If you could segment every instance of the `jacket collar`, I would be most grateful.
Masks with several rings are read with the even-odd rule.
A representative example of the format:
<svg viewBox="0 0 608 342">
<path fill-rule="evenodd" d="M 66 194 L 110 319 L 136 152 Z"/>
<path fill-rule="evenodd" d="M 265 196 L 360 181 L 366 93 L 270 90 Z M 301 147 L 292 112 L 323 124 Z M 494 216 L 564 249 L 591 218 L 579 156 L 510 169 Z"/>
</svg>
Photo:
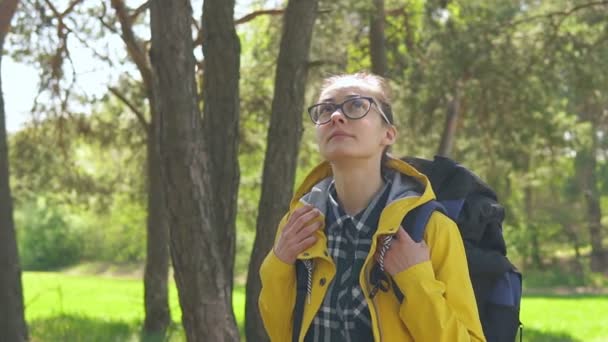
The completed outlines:
<svg viewBox="0 0 608 342">
<path fill-rule="evenodd" d="M 419 197 L 424 203 L 435 198 L 435 195 L 427 177 L 409 164 L 399 159 L 391 158 L 386 163 L 388 170 L 393 172 L 393 182 L 387 205 L 396 200 L 406 197 L 411 197 L 413 192 L 417 192 L 416 197 Z M 290 205 L 290 211 L 294 210 L 303 203 L 309 203 L 319 207 L 324 203 L 320 197 L 321 193 L 327 190 L 331 181 L 332 171 L 331 166 L 329 162 L 325 161 L 318 165 L 309 173 L 293 195 Z M 417 184 L 413 184 L 411 180 L 415 180 Z M 323 208 L 319 208 L 323 212 Z"/>
<path fill-rule="evenodd" d="M 404 217 L 410 210 L 431 200 L 436 199 L 427 177 L 402 160 L 391 158 L 385 164 L 392 178 L 391 187 L 386 205 L 381 215 L 376 232 L 374 236 L 396 233 Z M 323 162 L 315 167 L 307 176 L 296 191 L 290 203 L 290 213 L 305 204 L 311 204 L 316 207 L 324 214 L 327 207 L 327 191 L 332 180 L 332 170 L 329 162 Z M 314 233 L 318 238 L 315 244 L 299 255 L 297 259 L 308 259 L 319 257 L 330 260 L 327 251 L 327 238 L 322 229 Z M 374 248 L 376 238 L 371 243 Z"/>
</svg>

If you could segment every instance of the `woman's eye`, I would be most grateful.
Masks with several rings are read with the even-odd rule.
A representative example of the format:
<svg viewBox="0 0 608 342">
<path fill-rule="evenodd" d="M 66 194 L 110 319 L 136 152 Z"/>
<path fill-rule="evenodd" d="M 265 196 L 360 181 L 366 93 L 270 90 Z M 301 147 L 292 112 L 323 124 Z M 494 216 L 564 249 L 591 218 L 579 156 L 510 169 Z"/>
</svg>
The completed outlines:
<svg viewBox="0 0 608 342">
<path fill-rule="evenodd" d="M 351 106 L 355 108 L 360 108 L 364 106 L 365 105 L 363 100 L 362 100 L 357 99 L 352 101 Z"/>
<path fill-rule="evenodd" d="M 329 114 L 333 113 L 334 109 L 334 106 L 330 104 L 328 104 L 320 106 L 319 111 L 320 114 L 323 115 Z"/>
</svg>

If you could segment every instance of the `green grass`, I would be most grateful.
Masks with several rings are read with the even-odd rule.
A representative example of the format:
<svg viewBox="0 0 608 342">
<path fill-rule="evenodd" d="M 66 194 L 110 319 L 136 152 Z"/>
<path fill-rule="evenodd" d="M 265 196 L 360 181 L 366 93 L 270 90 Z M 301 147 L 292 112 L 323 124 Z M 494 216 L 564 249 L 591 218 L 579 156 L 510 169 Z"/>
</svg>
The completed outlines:
<svg viewBox="0 0 608 342">
<path fill-rule="evenodd" d="M 27 319 L 33 341 L 57 341 L 61 340 L 78 341 L 138 341 L 139 331 L 144 316 L 143 301 L 143 282 L 139 280 L 104 277 L 68 275 L 51 272 L 23 272 L 23 284 Z M 176 288 L 171 283 L 170 292 L 170 305 L 173 323 L 169 333 L 169 341 L 185 341 L 180 323 L 181 317 Z M 235 315 L 241 331 L 243 330 L 245 298 L 243 287 L 237 287 L 233 295 L 233 304 Z"/>
<path fill-rule="evenodd" d="M 143 309 L 143 283 L 139 280 L 92 276 L 80 276 L 49 272 L 25 272 L 23 278 L 26 312 L 32 341 L 139 341 L 139 330 L 144 316 Z M 524 324 L 524 341 L 608 341 L 608 325 L 606 321 L 608 313 L 608 295 L 551 295 L 547 294 L 524 297 L 522 305 L 521 319 Z M 176 290 L 173 285 L 170 290 L 170 304 L 174 323 L 170 329 L 167 341 L 185 341 L 179 321 L 181 315 L 178 303 Z M 234 293 L 234 306 L 236 318 L 242 333 L 243 329 L 245 296 L 243 287 L 238 287 Z"/>
<path fill-rule="evenodd" d="M 528 296 L 524 298 L 520 318 L 524 325 L 524 341 L 583 341 L 587 342 L 598 341 L 608 341 L 608 295 L 541 295 L 539 296 Z"/>
</svg>

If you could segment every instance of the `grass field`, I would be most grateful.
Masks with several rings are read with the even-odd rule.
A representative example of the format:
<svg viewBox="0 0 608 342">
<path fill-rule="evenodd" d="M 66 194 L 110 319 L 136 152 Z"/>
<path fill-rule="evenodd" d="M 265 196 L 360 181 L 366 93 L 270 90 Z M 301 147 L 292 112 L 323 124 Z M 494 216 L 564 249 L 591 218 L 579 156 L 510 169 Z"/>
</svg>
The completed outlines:
<svg viewBox="0 0 608 342">
<path fill-rule="evenodd" d="M 144 316 L 143 303 L 143 282 L 138 280 L 106 277 L 69 275 L 51 272 L 25 272 L 23 276 L 24 298 L 26 309 L 26 317 L 30 330 L 30 334 L 33 342 L 60 341 L 139 341 L 139 329 Z M 245 288 L 236 288 L 233 297 L 234 310 L 238 322 L 244 322 Z M 181 315 L 175 286 L 170 286 L 170 306 L 173 320 L 178 321 Z M 181 325 L 175 321 L 169 332 L 168 341 L 185 341 Z"/>
<path fill-rule="evenodd" d="M 139 341 L 139 328 L 144 315 L 143 310 L 143 282 L 136 280 L 94 276 L 80 276 L 49 272 L 24 272 L 23 281 L 27 320 L 30 328 L 30 334 L 33 342 L 52 341 Z M 524 341 L 608 341 L 608 295 L 546 295 L 525 296 L 522 305 L 521 319 L 524 324 Z M 244 288 L 238 287 L 234 294 L 234 311 L 242 331 L 245 304 Z M 170 293 L 170 303 L 174 322 L 178 321 L 180 315 L 176 289 L 172 287 Z M 174 323 L 169 332 L 168 341 L 184 341 L 183 331 L 178 323 Z"/>
</svg>

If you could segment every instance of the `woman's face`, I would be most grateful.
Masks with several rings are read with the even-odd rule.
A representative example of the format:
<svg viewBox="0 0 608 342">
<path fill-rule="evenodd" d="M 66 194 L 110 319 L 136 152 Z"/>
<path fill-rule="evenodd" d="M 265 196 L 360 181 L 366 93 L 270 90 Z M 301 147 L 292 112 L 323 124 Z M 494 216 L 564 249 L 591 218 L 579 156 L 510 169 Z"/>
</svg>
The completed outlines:
<svg viewBox="0 0 608 342">
<path fill-rule="evenodd" d="M 378 99 L 379 90 L 363 81 L 351 82 L 340 82 L 329 87 L 322 92 L 319 99 L 319 103 L 326 103 L 341 104 L 346 100 L 356 97 L 372 97 L 375 103 L 371 105 L 369 112 L 362 118 L 353 120 L 346 117 L 340 108 L 331 113 L 329 122 L 316 125 L 316 137 L 320 153 L 327 160 L 331 162 L 349 159 L 365 159 L 380 157 L 386 146 L 392 145 L 396 136 L 396 129 L 391 125 L 387 124 L 378 107 Z"/>
</svg>

